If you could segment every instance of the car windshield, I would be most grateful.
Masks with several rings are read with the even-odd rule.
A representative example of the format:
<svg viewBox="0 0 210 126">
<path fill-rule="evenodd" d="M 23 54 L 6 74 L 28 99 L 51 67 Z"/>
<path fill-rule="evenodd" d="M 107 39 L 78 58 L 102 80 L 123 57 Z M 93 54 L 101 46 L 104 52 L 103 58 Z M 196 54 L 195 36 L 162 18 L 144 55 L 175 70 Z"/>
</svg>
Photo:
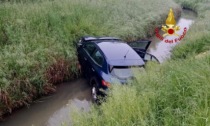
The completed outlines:
<svg viewBox="0 0 210 126">
<path fill-rule="evenodd" d="M 118 67 L 120 66 L 115 66 L 111 68 L 111 73 L 114 77 L 115 76 L 120 79 L 126 79 L 131 77 L 135 75 L 134 74 L 135 72 L 139 72 L 145 69 L 141 66 L 142 67 L 138 66 L 133 67 L 123 66 Z"/>
</svg>

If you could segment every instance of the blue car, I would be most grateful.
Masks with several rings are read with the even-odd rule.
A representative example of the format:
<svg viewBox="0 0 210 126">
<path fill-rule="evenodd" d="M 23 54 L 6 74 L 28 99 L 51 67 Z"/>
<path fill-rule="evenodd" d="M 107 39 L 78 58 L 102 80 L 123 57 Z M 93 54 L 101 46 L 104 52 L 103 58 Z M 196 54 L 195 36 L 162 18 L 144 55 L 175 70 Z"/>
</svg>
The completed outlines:
<svg viewBox="0 0 210 126">
<path fill-rule="evenodd" d="M 111 83 L 120 83 L 125 84 L 130 80 L 134 78 L 134 76 L 131 67 L 139 70 L 144 69 L 145 62 L 149 60 L 153 60 L 159 62 L 156 57 L 150 54 L 146 53 L 146 51 L 152 41 L 140 40 L 142 41 L 131 42 L 127 43 L 122 41 L 121 39 L 110 37 L 102 37 L 98 38 L 94 37 L 82 37 L 79 41 L 77 49 L 78 54 L 78 58 L 81 68 L 83 74 L 89 81 L 89 83 L 92 87 L 92 92 L 91 90 L 93 100 L 96 101 L 99 95 L 106 95 L 107 90 L 111 85 Z"/>
</svg>

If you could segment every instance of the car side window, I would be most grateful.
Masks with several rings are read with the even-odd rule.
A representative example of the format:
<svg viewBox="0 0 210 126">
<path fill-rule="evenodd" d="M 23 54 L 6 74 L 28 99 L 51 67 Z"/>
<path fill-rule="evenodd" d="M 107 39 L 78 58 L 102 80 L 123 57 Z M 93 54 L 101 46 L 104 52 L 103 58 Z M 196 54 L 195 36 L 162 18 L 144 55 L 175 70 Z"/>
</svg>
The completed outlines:
<svg viewBox="0 0 210 126">
<path fill-rule="evenodd" d="M 104 59 L 102 54 L 101 54 L 99 50 L 97 50 L 93 53 L 92 57 L 95 62 L 99 65 L 102 66 L 103 64 Z"/>
<path fill-rule="evenodd" d="M 92 54 L 96 48 L 94 44 L 92 43 L 88 43 L 84 45 L 84 49 L 86 50 L 89 55 L 93 55 Z"/>
</svg>

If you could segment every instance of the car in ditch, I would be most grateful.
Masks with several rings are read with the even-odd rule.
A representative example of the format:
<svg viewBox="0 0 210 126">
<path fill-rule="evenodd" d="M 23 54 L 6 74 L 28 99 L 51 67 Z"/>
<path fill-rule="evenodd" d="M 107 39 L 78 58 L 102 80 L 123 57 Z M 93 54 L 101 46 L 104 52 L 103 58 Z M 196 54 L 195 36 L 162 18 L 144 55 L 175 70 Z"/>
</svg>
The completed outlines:
<svg viewBox="0 0 210 126">
<path fill-rule="evenodd" d="M 91 94 L 92 92 L 92 97 L 94 101 L 98 100 L 98 96 L 102 95 L 106 95 L 107 90 L 111 85 L 111 83 L 115 82 L 124 84 L 133 79 L 134 77 L 133 69 L 141 70 L 144 69 L 145 64 L 148 60 L 153 61 L 159 62 L 157 58 L 151 54 L 146 52 L 151 42 L 147 40 L 141 40 L 133 42 L 128 43 L 124 42 L 120 39 L 112 37 L 82 37 L 79 41 L 77 45 L 77 51 L 78 59 L 82 73 L 88 81 L 92 87 Z"/>
</svg>

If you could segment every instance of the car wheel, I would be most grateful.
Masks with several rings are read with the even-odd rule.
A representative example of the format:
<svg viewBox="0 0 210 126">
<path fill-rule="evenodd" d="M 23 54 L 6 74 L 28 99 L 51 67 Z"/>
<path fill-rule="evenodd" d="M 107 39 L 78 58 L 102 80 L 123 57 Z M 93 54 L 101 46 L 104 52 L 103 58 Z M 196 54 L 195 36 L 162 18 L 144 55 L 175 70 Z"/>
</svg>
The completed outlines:
<svg viewBox="0 0 210 126">
<path fill-rule="evenodd" d="M 98 83 L 97 82 L 95 79 L 91 79 L 90 82 L 92 83 L 90 83 L 92 87 L 91 89 L 91 93 L 93 102 L 97 103 L 99 99 L 98 97 L 99 95 Z"/>
<path fill-rule="evenodd" d="M 98 90 L 96 86 L 97 85 L 93 85 L 92 87 L 92 91 L 91 94 L 92 92 L 92 97 L 93 101 L 97 101 L 98 97 L 98 91 L 96 90 Z"/>
</svg>

